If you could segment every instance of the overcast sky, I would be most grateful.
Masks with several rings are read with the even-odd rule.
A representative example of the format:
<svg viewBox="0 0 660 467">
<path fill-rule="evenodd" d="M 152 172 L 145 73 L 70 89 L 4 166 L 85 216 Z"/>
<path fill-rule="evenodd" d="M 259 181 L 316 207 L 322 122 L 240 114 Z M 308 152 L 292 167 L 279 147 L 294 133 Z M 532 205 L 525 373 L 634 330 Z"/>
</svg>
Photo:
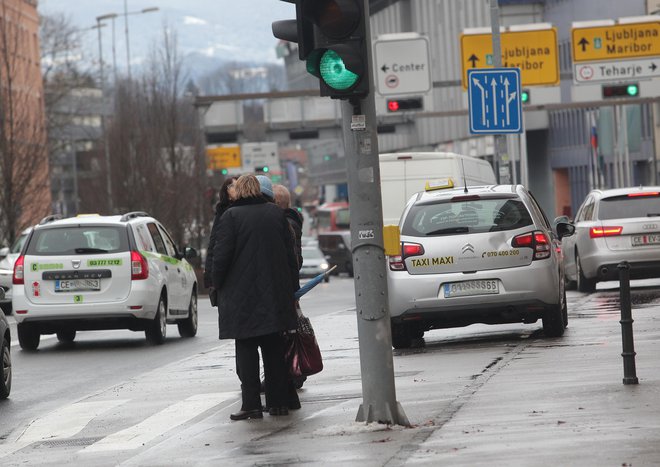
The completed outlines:
<svg viewBox="0 0 660 467">
<path fill-rule="evenodd" d="M 295 17 L 295 5 L 278 0 L 127 0 L 128 12 L 136 12 L 146 8 L 159 7 L 160 11 L 144 14 L 129 15 L 129 32 L 132 63 L 139 63 L 150 46 L 161 36 L 164 23 L 174 28 L 178 34 L 180 47 L 184 53 L 196 52 L 223 60 L 238 61 L 277 62 L 275 51 L 276 39 L 272 36 L 271 21 Z M 86 28 L 96 24 L 96 17 L 111 13 L 124 14 L 124 0 L 39 0 L 39 10 L 44 13 L 65 13 L 77 27 Z M 115 21 L 115 42 L 118 66 L 124 67 L 126 60 L 124 17 L 118 17 Z M 103 29 L 104 54 L 111 54 L 112 30 L 110 24 Z M 97 32 L 90 30 L 87 43 L 88 52 L 98 54 Z"/>
</svg>

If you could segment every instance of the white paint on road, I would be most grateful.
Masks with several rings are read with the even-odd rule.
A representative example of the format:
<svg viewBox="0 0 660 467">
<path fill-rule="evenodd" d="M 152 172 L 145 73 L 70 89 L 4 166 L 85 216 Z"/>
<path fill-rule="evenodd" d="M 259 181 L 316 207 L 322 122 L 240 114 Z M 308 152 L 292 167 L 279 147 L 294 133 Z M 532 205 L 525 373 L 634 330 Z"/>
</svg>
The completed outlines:
<svg viewBox="0 0 660 467">
<path fill-rule="evenodd" d="M 202 413 L 227 400 L 238 397 L 236 392 L 227 393 L 199 394 L 170 406 L 135 425 L 106 437 L 94 444 L 87 447 L 80 452 L 85 453 L 89 452 L 116 451 L 138 449 L 158 437 L 198 416 Z"/>
<path fill-rule="evenodd" d="M 128 401 L 126 399 L 91 402 L 79 402 L 62 407 L 50 413 L 44 417 L 32 421 L 14 443 L 4 445 L 0 447 L 0 457 L 8 455 L 34 443 L 72 437 L 81 431 L 95 418 L 107 411 Z"/>
</svg>

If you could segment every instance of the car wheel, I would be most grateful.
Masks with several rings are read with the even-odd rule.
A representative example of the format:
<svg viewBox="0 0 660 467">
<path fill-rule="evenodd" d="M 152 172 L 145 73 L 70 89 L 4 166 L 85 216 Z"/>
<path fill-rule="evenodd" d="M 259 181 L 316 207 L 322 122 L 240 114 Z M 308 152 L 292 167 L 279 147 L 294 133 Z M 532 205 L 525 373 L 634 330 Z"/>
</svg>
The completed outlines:
<svg viewBox="0 0 660 467">
<path fill-rule="evenodd" d="M 352 262 L 347 262 L 346 265 L 346 270 L 349 276 L 350 277 L 354 277 L 354 273 L 353 266 Z"/>
<path fill-rule="evenodd" d="M 189 316 L 186 318 L 177 322 L 179 333 L 181 337 L 187 337 L 185 338 L 193 337 L 196 335 L 198 327 L 198 314 L 197 297 L 196 290 L 193 290 L 189 306 Z"/>
<path fill-rule="evenodd" d="M 548 337 L 559 337 L 563 336 L 565 329 L 567 325 L 567 321 L 564 321 L 565 314 L 567 314 L 565 290 L 562 287 L 560 302 L 558 305 L 552 307 L 544 312 L 542 319 L 544 334 Z"/>
<path fill-rule="evenodd" d="M 19 323 L 17 326 L 18 337 L 20 346 L 23 350 L 35 350 L 38 348 L 40 340 L 40 333 L 29 324 Z"/>
<path fill-rule="evenodd" d="M 580 259 L 578 254 L 576 252 L 577 286 L 578 291 L 585 293 L 591 293 L 595 291 L 596 285 L 596 279 L 590 279 L 585 277 L 581 264 Z"/>
<path fill-rule="evenodd" d="M 4 314 L 8 316 L 12 314 L 12 303 L 10 302 L 8 303 L 6 303 L 0 304 L 0 307 L 4 313 Z"/>
<path fill-rule="evenodd" d="M 396 324 L 392 323 L 392 346 L 396 349 L 401 349 L 410 348 L 412 344 L 412 336 L 408 326 L 403 324 Z"/>
<path fill-rule="evenodd" d="M 65 329 L 67 330 L 63 330 L 56 333 L 58 341 L 62 342 L 63 343 L 71 343 L 75 340 L 76 334 L 76 330 L 74 329 Z"/>
<path fill-rule="evenodd" d="M 0 399 L 6 399 L 9 395 L 11 390 L 12 376 L 11 353 L 9 340 L 5 337 L 3 337 L 2 344 L 0 351 L 0 356 L 2 373 L 0 379 Z"/>
<path fill-rule="evenodd" d="M 149 343 L 153 345 L 160 345 L 164 343 L 166 335 L 166 310 L 167 304 L 164 295 L 161 295 L 158 305 L 156 314 L 145 331 L 146 338 Z"/>
</svg>

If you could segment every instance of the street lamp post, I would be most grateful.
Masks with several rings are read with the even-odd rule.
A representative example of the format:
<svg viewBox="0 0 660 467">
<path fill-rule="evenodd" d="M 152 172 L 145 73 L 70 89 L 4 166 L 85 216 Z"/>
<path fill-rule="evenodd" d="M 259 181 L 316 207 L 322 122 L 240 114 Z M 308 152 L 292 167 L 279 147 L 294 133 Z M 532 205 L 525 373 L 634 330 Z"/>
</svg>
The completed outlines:
<svg viewBox="0 0 660 467">
<path fill-rule="evenodd" d="M 129 28 L 128 17 L 129 15 L 149 13 L 159 11 L 159 7 L 151 7 L 143 9 L 139 11 L 129 12 L 128 7 L 127 0 L 124 0 L 124 13 L 120 16 L 124 16 L 125 24 L 125 31 L 127 66 L 127 70 L 129 82 L 131 79 L 131 73 L 130 50 Z"/>
<path fill-rule="evenodd" d="M 103 55 L 101 25 L 104 20 L 116 18 L 117 14 L 106 14 L 96 18 L 98 29 L 99 55 L 99 74 L 101 94 L 101 99 L 102 103 L 101 108 L 101 121 L 102 135 L 104 147 L 106 171 L 106 190 L 108 206 L 108 212 L 112 214 L 113 208 L 112 194 L 111 163 L 106 124 L 105 110 L 105 81 Z"/>
</svg>

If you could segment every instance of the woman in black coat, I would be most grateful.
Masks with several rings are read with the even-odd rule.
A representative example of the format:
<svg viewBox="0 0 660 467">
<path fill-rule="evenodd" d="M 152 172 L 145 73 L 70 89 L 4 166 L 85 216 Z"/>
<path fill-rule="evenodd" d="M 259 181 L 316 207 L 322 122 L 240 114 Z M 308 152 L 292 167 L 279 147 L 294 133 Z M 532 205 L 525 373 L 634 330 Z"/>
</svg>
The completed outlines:
<svg viewBox="0 0 660 467">
<path fill-rule="evenodd" d="M 223 183 L 220 189 L 219 196 L 219 200 L 215 208 L 215 214 L 208 245 L 203 278 L 205 288 L 212 288 L 212 276 L 213 252 L 217 239 L 217 228 L 222 214 L 229 208 L 235 197 L 234 183 L 238 177 L 228 177 Z"/>
<path fill-rule="evenodd" d="M 261 196 L 259 183 L 253 175 L 244 175 L 235 182 L 236 202 L 221 216 L 216 235 L 222 240 L 215 243 L 212 272 L 213 285 L 218 291 L 219 329 L 219 339 L 235 339 L 237 371 L 242 384 L 242 406 L 240 411 L 231 415 L 232 421 L 250 418 L 262 418 L 260 391 L 259 356 L 257 348 L 261 348 L 266 384 L 266 396 L 271 406 L 269 411 L 270 415 L 288 415 L 287 387 L 288 381 L 285 359 L 285 345 L 282 331 L 296 329 L 297 319 L 293 294 L 299 288 L 297 260 L 294 253 L 293 242 L 288 223 L 281 209 Z"/>
</svg>

